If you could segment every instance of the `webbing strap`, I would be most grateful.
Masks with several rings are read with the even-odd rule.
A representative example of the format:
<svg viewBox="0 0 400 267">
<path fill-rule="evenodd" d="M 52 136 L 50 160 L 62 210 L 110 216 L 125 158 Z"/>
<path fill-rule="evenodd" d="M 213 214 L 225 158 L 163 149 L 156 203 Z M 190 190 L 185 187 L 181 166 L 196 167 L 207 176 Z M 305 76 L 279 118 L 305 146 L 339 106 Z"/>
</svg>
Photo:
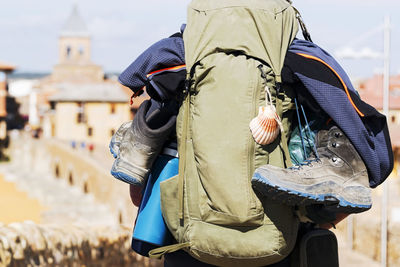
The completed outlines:
<svg viewBox="0 0 400 267">
<path fill-rule="evenodd" d="M 277 84 L 281 84 L 282 82 L 282 76 L 277 74 L 275 76 L 275 80 Z"/>
<path fill-rule="evenodd" d="M 182 249 L 185 248 L 189 247 L 191 245 L 188 243 L 179 243 L 181 244 L 176 244 L 165 246 L 151 250 L 150 252 L 149 250 L 149 257 L 155 259 L 161 259 L 163 255 L 167 254 L 168 253 L 172 253 Z"/>
<path fill-rule="evenodd" d="M 290 159 L 290 155 L 287 142 L 286 134 L 282 129 L 281 131 L 281 146 L 283 150 L 284 154 L 284 159 L 286 168 L 291 167 L 292 165 L 292 163 Z M 276 107 L 277 113 L 280 119 L 282 120 L 283 116 L 283 109 L 282 104 L 283 106 L 283 101 L 280 97 L 281 93 L 281 85 L 280 83 L 276 83 Z M 283 96 L 285 95 L 283 94 L 282 94 Z"/>
<path fill-rule="evenodd" d="M 180 156 L 179 166 L 178 185 L 178 198 L 179 204 L 178 208 L 179 212 L 179 219 L 183 221 L 183 213 L 184 205 L 183 207 L 184 195 L 184 181 L 185 173 L 186 157 L 187 157 L 186 153 L 188 125 L 189 116 L 190 100 L 189 88 L 187 85 L 185 97 L 183 105 L 184 111 L 182 130 L 182 134 L 180 146 L 179 150 Z"/>
<path fill-rule="evenodd" d="M 310 34 L 307 29 L 305 24 L 300 13 L 296 8 L 292 6 L 296 14 L 296 17 L 302 30 L 303 36 L 305 39 L 306 40 L 312 42 L 312 40 Z"/>
</svg>

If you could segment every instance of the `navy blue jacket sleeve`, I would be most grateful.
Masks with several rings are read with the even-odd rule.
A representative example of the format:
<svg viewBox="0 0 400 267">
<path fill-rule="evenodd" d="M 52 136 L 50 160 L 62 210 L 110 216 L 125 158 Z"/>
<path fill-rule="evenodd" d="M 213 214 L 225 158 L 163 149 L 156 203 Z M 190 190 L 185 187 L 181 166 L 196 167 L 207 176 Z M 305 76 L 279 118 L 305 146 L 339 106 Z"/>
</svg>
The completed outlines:
<svg viewBox="0 0 400 267">
<path fill-rule="evenodd" d="M 285 59 L 285 65 L 290 68 L 297 79 L 301 81 L 304 86 L 320 106 L 336 123 L 344 132 L 350 140 L 362 158 L 368 170 L 370 182 L 370 186 L 374 188 L 383 182 L 389 175 L 393 168 L 393 155 L 386 117 L 378 112 L 377 110 L 360 99 L 351 83 L 349 78 L 336 60 L 325 51 L 313 43 L 303 40 L 295 39 L 291 45 Z"/>
<path fill-rule="evenodd" d="M 147 85 L 147 75 L 156 70 L 177 66 L 185 64 L 184 51 L 184 46 L 182 37 L 175 35 L 171 37 L 163 39 L 154 44 L 145 51 L 125 70 L 119 75 L 119 82 L 123 85 L 128 87 L 135 93 L 137 92 Z"/>
</svg>

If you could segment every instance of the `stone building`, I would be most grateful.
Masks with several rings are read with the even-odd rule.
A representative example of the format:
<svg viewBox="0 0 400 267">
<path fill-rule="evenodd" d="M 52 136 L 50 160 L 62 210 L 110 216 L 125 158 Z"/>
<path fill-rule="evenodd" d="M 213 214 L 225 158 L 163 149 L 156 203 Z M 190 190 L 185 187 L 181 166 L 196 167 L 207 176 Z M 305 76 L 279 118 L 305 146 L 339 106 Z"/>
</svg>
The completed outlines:
<svg viewBox="0 0 400 267">
<path fill-rule="evenodd" d="M 7 75 L 15 70 L 15 66 L 5 63 L 0 61 L 0 160 L 3 160 L 7 158 L 3 153 L 3 149 L 8 146 L 7 122 L 7 103 L 15 103 L 15 99 L 8 97 L 8 86 Z"/>
<path fill-rule="evenodd" d="M 59 62 L 55 65 L 51 74 L 40 81 L 35 90 L 37 95 L 34 99 L 38 108 L 37 113 L 38 119 L 33 121 L 38 121 L 45 137 L 51 137 L 66 141 L 93 143 L 104 145 L 108 143 L 112 135 L 122 123 L 132 119 L 133 113 L 129 106 L 130 90 L 119 84 L 116 80 L 106 79 L 102 67 L 93 63 L 91 59 L 91 37 L 84 22 L 75 6 L 61 31 L 58 42 Z"/>
<path fill-rule="evenodd" d="M 7 74 L 8 74 L 14 71 L 15 67 L 15 66 L 9 64 L 4 62 L 0 61 L 0 120 L 4 120 L 5 117 L 7 113 L 6 112 L 6 105 L 7 87 Z"/>
<path fill-rule="evenodd" d="M 51 131 L 51 136 L 64 140 L 101 144 L 108 143 L 111 137 L 115 132 L 117 127 L 124 122 L 131 120 L 130 109 L 127 100 L 127 95 L 118 85 L 106 83 L 100 84 L 88 84 L 74 85 L 68 84 L 62 85 L 62 90 L 49 98 L 52 113 L 50 129 L 46 129 L 46 131 Z"/>
</svg>

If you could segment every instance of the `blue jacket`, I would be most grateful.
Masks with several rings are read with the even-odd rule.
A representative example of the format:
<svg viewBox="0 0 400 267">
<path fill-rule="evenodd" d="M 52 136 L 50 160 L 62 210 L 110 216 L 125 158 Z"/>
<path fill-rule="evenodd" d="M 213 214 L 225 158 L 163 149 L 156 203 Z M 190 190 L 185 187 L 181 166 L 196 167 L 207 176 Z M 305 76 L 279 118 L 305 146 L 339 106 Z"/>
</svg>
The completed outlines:
<svg viewBox="0 0 400 267">
<path fill-rule="evenodd" d="M 346 134 L 364 161 L 368 170 L 371 187 L 376 187 L 388 177 L 393 168 L 393 154 L 385 115 L 381 114 L 374 108 L 361 100 L 346 74 L 334 58 L 314 43 L 303 40 L 295 39 L 286 55 L 285 66 L 289 71 L 291 76 L 289 80 L 296 80 L 300 81 L 322 109 L 327 113 Z M 162 101 L 174 97 L 178 89 L 182 88 L 186 73 L 185 66 L 184 44 L 180 34 L 164 39 L 149 48 L 142 54 L 120 75 L 119 79 L 122 84 L 130 88 L 135 92 L 139 91 L 143 86 L 147 86 L 148 92 L 151 97 Z"/>
<path fill-rule="evenodd" d="M 303 40 L 295 39 L 286 55 L 285 64 L 302 83 L 320 106 L 336 123 L 344 132 L 351 141 L 365 163 L 369 174 L 370 186 L 375 187 L 384 181 L 390 174 L 393 168 L 393 153 L 385 115 L 381 114 L 374 108 L 361 100 L 351 83 L 349 78 L 345 72 L 333 57 L 314 43 Z"/>
</svg>

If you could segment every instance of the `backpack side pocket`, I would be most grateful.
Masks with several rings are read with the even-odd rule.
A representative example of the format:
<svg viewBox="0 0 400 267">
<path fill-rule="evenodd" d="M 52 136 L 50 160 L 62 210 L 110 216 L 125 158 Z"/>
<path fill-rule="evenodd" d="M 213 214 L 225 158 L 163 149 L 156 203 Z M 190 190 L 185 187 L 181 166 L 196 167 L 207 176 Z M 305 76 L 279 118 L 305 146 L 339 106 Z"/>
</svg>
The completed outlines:
<svg viewBox="0 0 400 267">
<path fill-rule="evenodd" d="M 179 240 L 177 235 L 179 226 L 179 217 L 177 216 L 179 207 L 178 206 L 178 174 L 160 183 L 161 199 L 161 206 L 162 214 L 167 225 L 170 231 L 174 236 L 176 240 Z"/>
</svg>

